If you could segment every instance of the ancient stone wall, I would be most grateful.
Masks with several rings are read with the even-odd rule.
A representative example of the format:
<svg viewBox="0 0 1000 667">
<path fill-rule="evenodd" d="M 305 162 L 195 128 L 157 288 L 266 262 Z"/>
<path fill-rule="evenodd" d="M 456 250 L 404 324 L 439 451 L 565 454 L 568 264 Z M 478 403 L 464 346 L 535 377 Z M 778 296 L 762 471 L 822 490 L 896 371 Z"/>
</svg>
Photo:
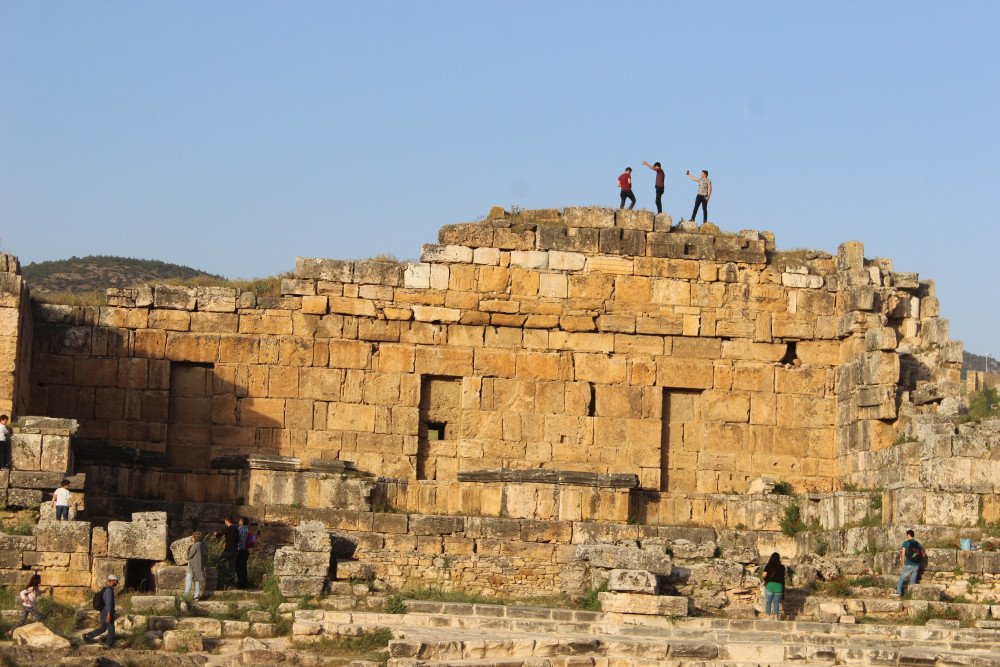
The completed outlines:
<svg viewBox="0 0 1000 667">
<path fill-rule="evenodd" d="M 0 414 L 15 415 L 26 414 L 28 401 L 29 383 L 28 371 L 31 357 L 32 335 L 33 330 L 28 289 L 20 274 L 20 265 L 17 257 L 0 253 Z"/>
<path fill-rule="evenodd" d="M 563 488 L 554 500 L 527 487 L 479 486 L 461 477 L 487 468 L 634 474 L 637 490 L 582 490 L 598 509 L 597 518 L 662 522 L 694 520 L 699 511 L 678 498 L 687 494 L 743 493 L 754 477 L 788 481 L 797 489 L 830 490 L 845 480 L 857 486 L 880 486 L 884 470 L 901 462 L 878 456 L 893 447 L 911 418 L 953 407 L 962 345 L 949 340 L 930 281 L 895 271 L 888 259 L 865 260 L 860 242 L 843 243 L 836 256 L 814 251 L 778 252 L 768 232 L 721 233 L 712 226 L 671 228 L 669 218 L 639 211 L 569 208 L 441 228 L 438 244 L 424 245 L 420 262 L 405 263 L 298 258 L 293 275 L 282 280 L 281 296 L 261 296 L 231 288 L 162 286 L 110 291 L 107 307 L 35 306 L 30 411 L 80 421 L 81 470 L 96 472 L 109 495 L 223 503 L 271 496 L 231 464 L 252 455 L 296 459 L 293 473 L 321 472 L 333 462 L 351 461 L 359 472 L 402 481 L 386 500 L 408 510 L 486 511 L 507 495 L 519 514 L 575 519 L 563 509 L 583 498 Z"/>
</svg>

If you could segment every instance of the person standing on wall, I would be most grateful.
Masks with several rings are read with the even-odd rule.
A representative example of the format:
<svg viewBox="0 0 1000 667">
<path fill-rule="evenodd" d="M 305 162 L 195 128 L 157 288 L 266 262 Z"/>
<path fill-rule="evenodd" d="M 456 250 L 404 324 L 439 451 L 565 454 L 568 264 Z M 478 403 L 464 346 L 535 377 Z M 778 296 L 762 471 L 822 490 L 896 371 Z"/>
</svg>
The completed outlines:
<svg viewBox="0 0 1000 667">
<path fill-rule="evenodd" d="M 641 163 L 656 172 L 655 181 L 655 191 L 656 195 L 655 200 L 657 211 L 657 213 L 662 213 L 662 198 L 665 188 L 665 175 L 663 170 L 662 170 L 660 162 L 656 162 L 652 165 L 645 161 Z"/>
<path fill-rule="evenodd" d="M 624 209 L 626 199 L 630 200 L 631 202 L 629 210 L 633 209 L 636 202 L 636 199 L 632 191 L 631 171 L 632 171 L 631 167 L 627 167 L 624 172 L 618 177 L 618 186 L 622 189 L 620 194 L 621 200 L 620 209 Z"/>
<path fill-rule="evenodd" d="M 906 533 L 907 540 L 903 541 L 901 558 L 903 566 L 902 572 L 897 584 L 895 595 L 901 597 L 905 581 L 908 577 L 910 586 L 916 584 L 924 555 L 924 551 L 922 546 L 919 542 L 915 540 L 915 535 L 913 530 L 907 530 Z"/>
<path fill-rule="evenodd" d="M 690 175 L 690 171 L 685 172 L 691 180 L 698 182 L 698 192 L 691 220 L 694 221 L 698 211 L 699 206 L 702 206 L 703 216 L 703 223 L 707 221 L 707 205 L 712 193 L 712 184 L 708 177 L 708 170 L 702 170 L 700 179 Z"/>
<path fill-rule="evenodd" d="M 69 490 L 70 482 L 68 479 L 63 479 L 59 488 L 54 491 L 51 504 L 55 511 L 57 521 L 65 520 L 69 521 L 69 511 L 71 503 L 75 511 L 79 511 L 79 507 Z"/>
<path fill-rule="evenodd" d="M 765 613 L 774 620 L 778 620 L 780 609 L 780 602 L 782 598 L 785 586 L 786 568 L 781 562 L 779 553 L 773 552 L 763 571 L 763 580 L 765 584 Z"/>
</svg>

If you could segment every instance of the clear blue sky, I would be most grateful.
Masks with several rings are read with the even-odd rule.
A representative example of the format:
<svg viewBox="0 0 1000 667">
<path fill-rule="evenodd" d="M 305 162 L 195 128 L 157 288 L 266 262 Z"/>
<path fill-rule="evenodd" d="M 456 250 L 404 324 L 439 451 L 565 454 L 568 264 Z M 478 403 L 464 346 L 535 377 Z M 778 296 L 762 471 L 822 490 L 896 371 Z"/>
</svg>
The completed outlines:
<svg viewBox="0 0 1000 667">
<path fill-rule="evenodd" d="M 943 315 L 971 352 L 1000 354 L 994 333 L 1000 323 L 997 294 L 1000 106 L 1000 2 L 492 2 L 203 2 L 0 1 L 0 240 L 25 263 L 94 253 L 166 260 L 233 277 L 265 276 L 291 269 L 296 255 L 359 259 L 383 252 L 413 259 L 443 224 L 475 220 L 493 206 L 617 205 L 616 176 L 632 165 L 639 206 L 652 207 L 652 176 L 640 161 L 662 161 L 667 172 L 665 208 L 677 218 L 690 215 L 696 189 L 683 172 L 710 169 L 714 187 L 710 217 L 725 230 L 771 229 L 780 248 L 835 250 L 842 240 L 862 240 L 868 257 L 891 257 L 897 269 L 936 279 Z"/>
</svg>

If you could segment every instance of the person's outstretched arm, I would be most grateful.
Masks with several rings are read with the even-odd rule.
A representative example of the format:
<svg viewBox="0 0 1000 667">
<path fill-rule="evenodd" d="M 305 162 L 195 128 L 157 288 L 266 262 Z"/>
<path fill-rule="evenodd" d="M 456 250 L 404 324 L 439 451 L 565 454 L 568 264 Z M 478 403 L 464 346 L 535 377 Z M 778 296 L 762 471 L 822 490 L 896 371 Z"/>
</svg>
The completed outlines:
<svg viewBox="0 0 1000 667">
<path fill-rule="evenodd" d="M 642 165 L 646 166 L 652 170 L 656 171 L 656 168 L 652 165 L 645 161 L 642 161 Z"/>
<path fill-rule="evenodd" d="M 689 170 L 686 173 L 689 178 L 694 181 L 697 182 L 699 181 L 699 178 L 697 178 L 691 175 Z"/>
</svg>

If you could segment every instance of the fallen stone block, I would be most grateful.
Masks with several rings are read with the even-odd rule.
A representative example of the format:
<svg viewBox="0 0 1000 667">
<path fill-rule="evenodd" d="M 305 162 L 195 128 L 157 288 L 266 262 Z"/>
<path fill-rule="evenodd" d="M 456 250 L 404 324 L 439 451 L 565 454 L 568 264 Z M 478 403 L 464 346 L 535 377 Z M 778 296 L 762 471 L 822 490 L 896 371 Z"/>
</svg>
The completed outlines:
<svg viewBox="0 0 1000 667">
<path fill-rule="evenodd" d="M 134 513 L 132 522 L 113 521 L 108 523 L 108 543 L 107 556 L 114 558 L 123 558 L 161 561 L 167 558 L 168 546 L 166 512 L 152 512 L 150 513 Z"/>
<path fill-rule="evenodd" d="M 615 569 L 610 572 L 607 586 L 609 591 L 658 595 L 660 590 L 658 578 L 655 574 L 647 571 Z"/>
<path fill-rule="evenodd" d="M 839 623 L 842 616 L 846 616 L 847 612 L 843 605 L 839 603 L 820 603 L 818 611 L 818 620 L 822 623 Z"/>
<path fill-rule="evenodd" d="M 12 639 L 16 645 L 51 650 L 58 650 L 69 649 L 72 644 L 69 640 L 54 633 L 41 622 L 36 622 L 19 627 L 12 633 Z"/>
<path fill-rule="evenodd" d="M 200 652 L 204 650 L 202 637 L 198 632 L 191 630 L 168 630 L 163 633 L 163 648 L 167 651 L 173 651 Z"/>
<path fill-rule="evenodd" d="M 915 600 L 938 601 L 942 600 L 944 591 L 943 587 L 931 584 L 916 584 L 909 587 L 911 598 Z"/>
<path fill-rule="evenodd" d="M 686 616 L 688 611 L 688 601 L 686 597 L 673 596 L 649 595 L 634 593 L 623 593 L 603 592 L 598 594 L 601 604 L 602 611 L 607 612 L 668 616 Z"/>
<path fill-rule="evenodd" d="M 62 521 L 37 525 L 32 528 L 32 533 L 36 538 L 36 551 L 74 553 L 87 553 L 90 549 L 90 542 L 91 530 L 89 522 Z"/>
<path fill-rule="evenodd" d="M 279 591 L 286 597 L 317 596 L 321 594 L 325 577 L 305 576 L 279 576 Z"/>
<path fill-rule="evenodd" d="M 171 611 L 175 609 L 175 598 L 172 596 L 157 596 L 145 595 L 143 596 L 133 596 L 131 599 L 131 611 L 137 613 L 142 613 L 146 614 L 164 611 Z"/>
<path fill-rule="evenodd" d="M 282 547 L 275 552 L 274 563 L 274 573 L 279 576 L 293 576 L 326 577 L 330 567 L 330 552 L 318 552 L 300 551 L 290 547 Z"/>
<path fill-rule="evenodd" d="M 717 545 L 714 541 L 709 541 L 694 543 L 685 539 L 675 539 L 670 544 L 670 548 L 674 559 L 683 559 L 712 558 L 716 555 Z"/>
</svg>

